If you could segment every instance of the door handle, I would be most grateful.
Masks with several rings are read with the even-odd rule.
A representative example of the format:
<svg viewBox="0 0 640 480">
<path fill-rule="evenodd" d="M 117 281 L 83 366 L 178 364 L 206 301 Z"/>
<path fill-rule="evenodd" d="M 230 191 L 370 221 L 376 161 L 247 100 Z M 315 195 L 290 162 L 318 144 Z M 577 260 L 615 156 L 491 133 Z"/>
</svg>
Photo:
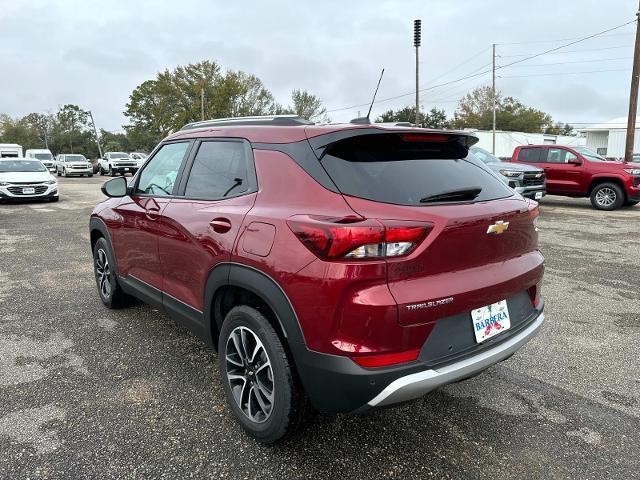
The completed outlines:
<svg viewBox="0 0 640 480">
<path fill-rule="evenodd" d="M 220 233 L 225 233 L 229 231 L 232 227 L 231 223 L 228 219 L 224 218 L 216 218 L 209 222 L 209 224 L 215 232 Z"/>
</svg>

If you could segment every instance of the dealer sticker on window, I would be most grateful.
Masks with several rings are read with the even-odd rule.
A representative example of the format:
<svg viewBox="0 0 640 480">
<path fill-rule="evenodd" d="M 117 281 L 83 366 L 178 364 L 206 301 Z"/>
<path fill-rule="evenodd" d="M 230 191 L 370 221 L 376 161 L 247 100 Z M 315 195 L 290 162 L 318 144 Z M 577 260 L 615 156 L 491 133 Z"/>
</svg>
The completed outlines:
<svg viewBox="0 0 640 480">
<path fill-rule="evenodd" d="M 477 344 L 480 343 L 510 328 L 510 318 L 506 299 L 487 306 L 476 309 L 471 311 L 472 324 Z"/>
</svg>

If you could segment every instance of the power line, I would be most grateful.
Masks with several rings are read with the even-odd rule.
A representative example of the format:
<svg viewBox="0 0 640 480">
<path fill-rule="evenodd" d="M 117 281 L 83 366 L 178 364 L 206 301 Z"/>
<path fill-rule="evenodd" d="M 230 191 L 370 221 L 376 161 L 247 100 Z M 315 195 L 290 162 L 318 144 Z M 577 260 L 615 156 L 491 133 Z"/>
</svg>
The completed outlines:
<svg viewBox="0 0 640 480">
<path fill-rule="evenodd" d="M 533 44 L 552 43 L 566 41 L 576 40 L 582 37 L 574 37 L 572 38 L 566 38 L 550 40 L 523 41 L 518 42 L 498 43 L 495 45 L 500 46 L 520 45 L 529 44 Z M 598 36 L 601 38 L 613 37 L 624 36 L 629 36 L 634 35 L 633 31 L 628 33 L 623 33 L 604 35 Z"/>
<path fill-rule="evenodd" d="M 496 69 L 501 69 L 509 67 L 543 55 L 549 54 L 561 49 L 602 35 L 626 26 L 636 22 L 636 19 L 622 24 L 581 38 L 570 42 L 529 56 L 519 60 L 514 61 L 510 63 L 496 67 Z M 477 77 L 492 72 L 492 70 L 487 70 L 473 74 L 469 74 L 460 78 L 429 87 L 417 90 L 420 92 L 428 91 L 437 88 L 459 82 L 467 79 Z M 327 110 L 327 114 L 339 111 L 350 110 L 369 105 L 369 102 L 345 107 Z M 382 99 L 373 103 L 381 103 L 409 96 L 413 96 L 417 92 L 410 92 Z"/>
<path fill-rule="evenodd" d="M 526 65 L 520 65 L 514 66 L 511 68 L 525 68 L 547 66 L 570 64 L 590 63 L 597 62 L 602 62 L 620 60 L 629 60 L 634 57 L 616 57 L 614 58 L 608 58 L 594 59 L 571 61 L 567 61 L 547 63 L 536 64 Z"/>
<path fill-rule="evenodd" d="M 548 76 L 571 75 L 590 74 L 594 73 L 611 72 L 618 72 L 625 71 L 627 72 L 631 69 L 626 68 L 624 69 L 607 69 L 587 71 L 575 72 L 557 72 L 549 73 L 529 74 L 523 75 L 503 76 L 498 77 L 500 78 L 520 78 L 531 77 Z"/>
<path fill-rule="evenodd" d="M 597 51 L 609 50 L 627 48 L 631 47 L 628 45 L 623 45 L 621 46 L 616 46 L 597 48 L 590 49 L 570 50 L 559 52 L 549 52 L 546 54 L 553 55 L 558 55 L 570 53 L 581 53 Z M 503 55 L 499 56 L 502 58 L 512 58 L 525 56 L 532 55 L 529 53 L 523 54 Z"/>
</svg>

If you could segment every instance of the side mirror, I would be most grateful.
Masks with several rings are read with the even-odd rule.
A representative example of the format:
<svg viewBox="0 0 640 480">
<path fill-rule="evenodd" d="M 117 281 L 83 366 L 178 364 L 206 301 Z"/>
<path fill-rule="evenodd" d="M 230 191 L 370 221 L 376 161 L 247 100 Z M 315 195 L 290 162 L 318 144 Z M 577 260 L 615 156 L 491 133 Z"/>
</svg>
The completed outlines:
<svg viewBox="0 0 640 480">
<path fill-rule="evenodd" d="M 578 158 L 569 158 L 567 162 L 568 164 L 577 165 L 582 165 L 582 160 L 581 160 Z"/>
<path fill-rule="evenodd" d="M 116 177 L 106 182 L 102 185 L 101 190 L 104 195 L 108 197 L 114 198 L 123 197 L 127 194 L 127 180 L 123 177 Z"/>
</svg>

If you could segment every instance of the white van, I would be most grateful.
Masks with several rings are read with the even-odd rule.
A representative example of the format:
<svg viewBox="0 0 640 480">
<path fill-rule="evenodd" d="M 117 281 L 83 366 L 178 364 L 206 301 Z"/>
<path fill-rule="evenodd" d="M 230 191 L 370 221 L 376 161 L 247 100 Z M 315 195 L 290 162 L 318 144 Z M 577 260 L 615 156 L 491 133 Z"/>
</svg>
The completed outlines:
<svg viewBox="0 0 640 480">
<path fill-rule="evenodd" d="M 56 170 L 54 163 L 54 158 L 50 150 L 46 149 L 27 149 L 25 155 L 26 158 L 36 159 L 41 161 L 47 169 L 51 172 L 55 172 Z"/>
<path fill-rule="evenodd" d="M 22 157 L 23 153 L 22 146 L 17 144 L 0 144 L 0 158 L 15 158 Z"/>
</svg>

